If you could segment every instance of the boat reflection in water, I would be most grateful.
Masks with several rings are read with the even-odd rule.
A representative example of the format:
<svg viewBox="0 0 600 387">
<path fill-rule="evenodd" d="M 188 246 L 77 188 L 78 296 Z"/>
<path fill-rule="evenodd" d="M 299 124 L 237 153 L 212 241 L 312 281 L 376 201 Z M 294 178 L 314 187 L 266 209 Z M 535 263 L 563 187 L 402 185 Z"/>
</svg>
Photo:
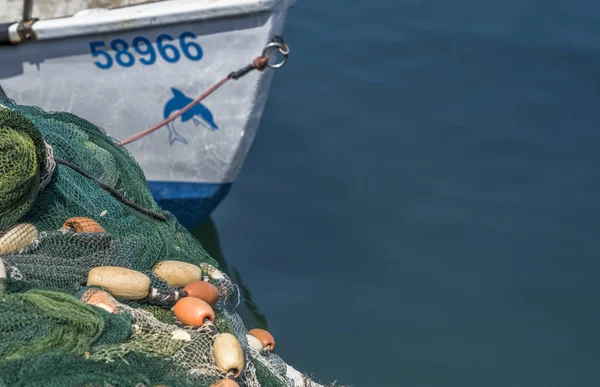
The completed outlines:
<svg viewBox="0 0 600 387">
<path fill-rule="evenodd" d="M 229 266 L 222 252 L 217 229 L 212 217 L 208 217 L 198 228 L 190 231 L 206 250 L 218 263 L 219 269 L 229 276 L 234 284 L 238 286 L 240 294 L 240 303 L 236 310 L 241 317 L 247 327 L 258 328 L 268 330 L 268 325 L 266 316 L 261 313 L 253 300 L 250 291 L 244 284 L 242 280 L 241 275 L 235 267 Z"/>
</svg>

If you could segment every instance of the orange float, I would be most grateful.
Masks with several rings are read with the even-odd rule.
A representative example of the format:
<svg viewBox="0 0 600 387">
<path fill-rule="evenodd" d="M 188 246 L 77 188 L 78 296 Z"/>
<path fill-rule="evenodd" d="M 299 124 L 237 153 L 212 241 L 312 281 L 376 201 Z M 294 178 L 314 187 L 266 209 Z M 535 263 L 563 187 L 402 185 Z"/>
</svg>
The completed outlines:
<svg viewBox="0 0 600 387">
<path fill-rule="evenodd" d="M 63 225 L 63 229 L 71 230 L 76 232 L 99 233 L 104 233 L 106 232 L 103 227 L 93 220 L 88 218 L 82 217 L 74 217 L 66 220 Z"/>
<path fill-rule="evenodd" d="M 268 331 L 261 329 L 256 328 L 251 330 L 248 333 L 258 339 L 261 343 L 263 348 L 270 348 L 271 351 L 273 351 L 275 347 L 275 341 L 273 337 Z"/>
<path fill-rule="evenodd" d="M 117 302 L 109 293 L 97 288 L 90 288 L 85 291 L 81 297 L 80 300 L 84 303 L 98 307 L 103 309 L 110 313 L 116 314 L 118 313 Z"/>
<path fill-rule="evenodd" d="M 177 319 L 185 325 L 197 327 L 203 325 L 207 319 L 214 322 L 214 312 L 211 306 L 201 299 L 192 297 L 185 297 L 177 302 L 174 307 L 173 311 Z"/>
<path fill-rule="evenodd" d="M 202 281 L 196 281 L 189 284 L 183 288 L 183 292 L 187 293 L 187 297 L 191 297 L 200 299 L 213 306 L 218 302 L 219 298 L 219 293 L 217 288 L 212 284 L 208 282 Z"/>
</svg>

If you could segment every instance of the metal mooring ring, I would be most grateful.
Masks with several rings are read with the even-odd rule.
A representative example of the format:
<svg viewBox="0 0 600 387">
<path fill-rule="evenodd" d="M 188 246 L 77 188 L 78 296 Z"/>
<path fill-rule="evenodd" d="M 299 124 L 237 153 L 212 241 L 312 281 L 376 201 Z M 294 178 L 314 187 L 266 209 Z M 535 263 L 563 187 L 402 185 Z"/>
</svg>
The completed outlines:
<svg viewBox="0 0 600 387">
<path fill-rule="evenodd" d="M 268 58 L 267 54 L 271 49 L 276 48 L 283 56 L 283 58 L 280 62 L 273 64 L 269 62 L 267 64 L 269 68 L 275 69 L 283 67 L 287 63 L 289 52 L 289 48 L 285 45 L 279 42 L 272 42 L 267 44 L 263 50 L 262 55 L 263 56 Z"/>
</svg>

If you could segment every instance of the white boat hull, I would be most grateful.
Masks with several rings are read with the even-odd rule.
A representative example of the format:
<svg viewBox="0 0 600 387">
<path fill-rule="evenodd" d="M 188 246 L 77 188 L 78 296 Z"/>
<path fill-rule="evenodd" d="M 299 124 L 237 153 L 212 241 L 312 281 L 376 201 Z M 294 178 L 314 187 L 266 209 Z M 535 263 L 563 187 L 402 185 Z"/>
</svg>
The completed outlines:
<svg viewBox="0 0 600 387">
<path fill-rule="evenodd" d="M 274 37 L 282 35 L 289 2 L 284 0 L 270 1 L 241 0 L 225 2 L 198 0 L 174 0 L 95 13 L 91 12 L 69 18 L 36 22 L 38 40 L 0 48 L 0 85 L 8 96 L 20 104 L 41 106 L 44 110 L 67 111 L 78 115 L 105 129 L 108 135 L 120 140 L 133 135 L 173 114 L 229 73 L 250 63 Z M 255 71 L 236 81 L 230 81 L 201 103 L 172 123 L 126 146 L 143 169 L 154 196 L 164 208 L 175 213 L 183 224 L 189 227 L 195 226 L 219 204 L 238 175 L 257 130 L 269 91 L 273 70 L 268 69 L 263 72 Z M 227 4 L 220 8 L 215 3 Z"/>
</svg>

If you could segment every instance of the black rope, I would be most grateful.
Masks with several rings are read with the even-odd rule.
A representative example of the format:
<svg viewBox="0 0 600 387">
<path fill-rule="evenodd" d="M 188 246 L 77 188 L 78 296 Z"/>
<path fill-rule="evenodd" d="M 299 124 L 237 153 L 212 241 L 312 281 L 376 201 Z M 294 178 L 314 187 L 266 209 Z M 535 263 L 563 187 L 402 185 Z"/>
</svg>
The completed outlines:
<svg viewBox="0 0 600 387">
<path fill-rule="evenodd" d="M 147 209 L 141 206 L 134 202 L 127 199 L 117 191 L 113 188 L 97 180 L 75 165 L 63 160 L 55 158 L 56 163 L 63 165 L 72 169 L 87 178 L 94 181 L 98 184 L 105 190 L 109 192 L 111 195 L 124 204 L 135 209 L 144 214 L 155 219 L 163 221 L 167 221 L 169 219 L 163 215 L 159 214 L 154 211 Z"/>
<path fill-rule="evenodd" d="M 240 69 L 229 74 L 229 77 L 236 80 L 242 77 L 251 71 L 255 69 L 254 65 L 252 64 L 250 64 Z"/>
</svg>

